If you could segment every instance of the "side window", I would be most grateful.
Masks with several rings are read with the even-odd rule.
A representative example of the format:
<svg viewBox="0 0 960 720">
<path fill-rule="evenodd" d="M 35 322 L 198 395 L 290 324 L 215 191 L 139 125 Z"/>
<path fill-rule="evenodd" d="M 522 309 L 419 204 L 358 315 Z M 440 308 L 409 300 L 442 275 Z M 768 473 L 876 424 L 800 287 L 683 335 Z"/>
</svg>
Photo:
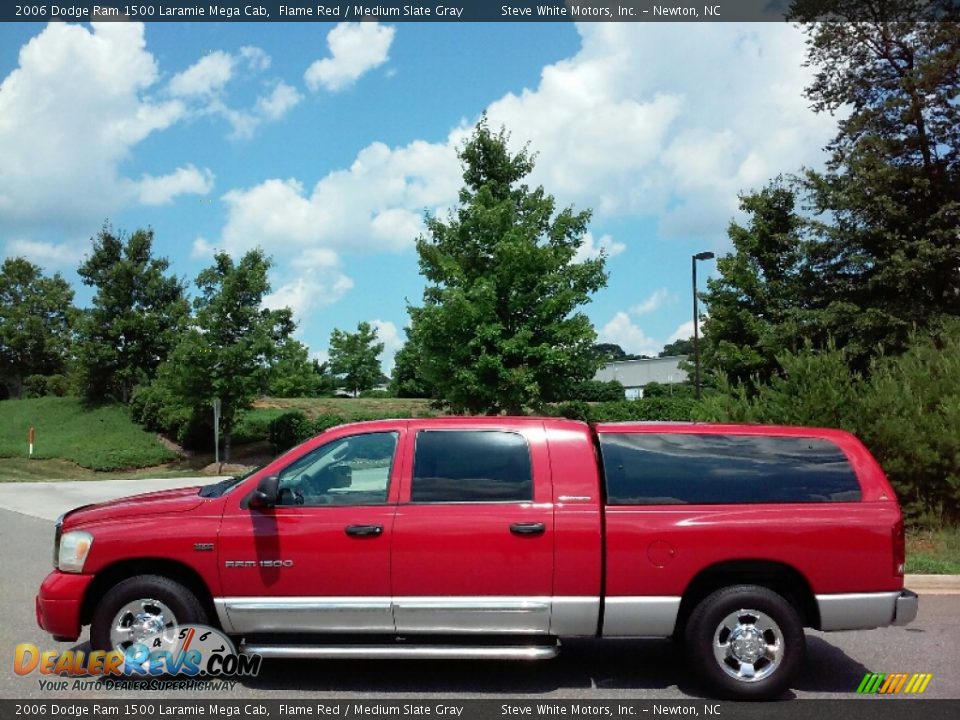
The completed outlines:
<svg viewBox="0 0 960 720">
<path fill-rule="evenodd" d="M 844 453 L 830 441 L 814 438 L 701 434 L 621 433 L 602 433 L 600 439 L 608 501 L 612 505 L 652 504 L 790 503 L 859 501 L 861 495 L 858 481 Z"/>
<path fill-rule="evenodd" d="M 321 446 L 287 466 L 280 474 L 278 501 L 280 505 L 324 506 L 329 505 L 362 505 L 381 504 L 386 502 L 390 476 L 398 438 L 397 432 L 377 432 L 341 438 Z"/>
<path fill-rule="evenodd" d="M 421 503 L 468 502 L 520 502 L 533 500 L 533 487 L 530 454 L 526 439 L 518 433 L 499 431 L 445 431 L 422 431 L 417 434 L 411 494 L 411 501 Z"/>
</svg>

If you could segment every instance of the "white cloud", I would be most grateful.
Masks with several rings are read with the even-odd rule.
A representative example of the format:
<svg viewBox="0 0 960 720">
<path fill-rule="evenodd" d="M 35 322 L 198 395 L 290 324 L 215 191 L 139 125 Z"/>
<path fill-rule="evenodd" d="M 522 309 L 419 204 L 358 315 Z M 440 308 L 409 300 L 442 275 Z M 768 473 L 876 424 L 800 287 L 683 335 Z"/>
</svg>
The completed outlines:
<svg viewBox="0 0 960 720">
<path fill-rule="evenodd" d="M 302 325 L 309 321 L 311 311 L 316 308 L 336 303 L 353 285 L 353 281 L 343 273 L 335 272 L 320 274 L 313 273 L 306 277 L 298 277 L 282 285 L 263 298 L 263 306 L 271 309 L 290 308 L 297 323 Z"/>
<path fill-rule="evenodd" d="M 647 298 L 640 303 L 632 307 L 630 312 L 636 315 L 643 315 L 651 313 L 660 308 L 669 297 L 669 291 L 665 288 L 659 288 Z"/>
<path fill-rule="evenodd" d="M 167 175 L 157 177 L 145 175 L 136 183 L 136 192 L 141 203 L 147 205 L 161 205 L 169 203 L 175 197 L 182 194 L 207 194 L 213 189 L 214 177 L 212 172 L 208 170 L 200 171 L 190 163 Z"/>
<path fill-rule="evenodd" d="M 270 120 L 278 120 L 302 100 L 302 95 L 292 86 L 280 81 L 275 84 L 271 92 L 267 95 L 261 96 L 257 99 L 256 107 L 262 116 Z"/>
<path fill-rule="evenodd" d="M 663 343 L 647 335 L 640 327 L 633 323 L 627 313 L 622 311 L 616 313 L 612 319 L 604 325 L 598 335 L 601 342 L 617 344 L 629 354 L 648 355 L 654 356 L 663 348 Z"/>
<path fill-rule="evenodd" d="M 173 96 L 181 98 L 189 103 L 190 112 L 197 116 L 215 116 L 223 118 L 231 127 L 230 139 L 250 139 L 263 122 L 279 120 L 302 100 L 302 95 L 292 86 L 280 80 L 272 80 L 270 92 L 258 96 L 252 108 L 242 109 L 230 106 L 225 99 L 225 87 L 238 76 L 237 70 L 246 68 L 248 74 L 262 72 L 271 66 L 271 57 L 259 47 L 244 46 L 234 55 L 221 50 L 209 53 L 191 66 L 173 77 L 167 85 L 167 91 Z"/>
<path fill-rule="evenodd" d="M 693 328 L 694 328 L 692 319 L 679 325 L 677 329 L 669 336 L 667 342 L 670 343 L 680 340 L 686 340 L 692 338 L 694 333 Z M 699 328 L 701 336 L 702 334 L 703 322 L 706 317 L 700 317 Z"/>
<path fill-rule="evenodd" d="M 788 25 L 683 24 L 589 23 L 578 25 L 582 48 L 572 57 L 545 67 L 537 87 L 506 95 L 488 106 L 490 127 L 507 126 L 517 149 L 527 142 L 538 155 L 532 183 L 541 183 L 561 204 L 595 208 L 598 221 L 624 216 L 656 218 L 660 235 L 722 238 L 729 219 L 736 213 L 738 192 L 763 182 L 777 172 L 817 164 L 835 121 L 813 115 L 800 94 L 811 73 L 803 67 L 803 33 Z M 277 254 L 296 254 L 310 247 L 378 251 L 407 249 L 422 230 L 422 213 L 442 213 L 455 204 L 462 180 L 456 150 L 472 131 L 472 121 L 464 120 L 439 142 L 414 141 L 394 148 L 375 141 L 360 151 L 351 165 L 318 179 L 272 178 L 250 187 L 234 189 L 225 196 L 228 214 L 219 242 L 232 252 L 262 244 Z M 576 258 L 594 257 L 604 247 L 611 256 L 623 252 L 628 243 L 589 235 Z M 349 33 L 374 33 L 375 23 L 361 27 L 341 25 L 331 32 L 331 46 L 344 47 Z"/>
<path fill-rule="evenodd" d="M 304 75 L 305 82 L 309 89 L 315 91 L 321 88 L 334 92 L 344 89 L 352 84 L 365 73 L 385 63 L 395 34 L 395 28 L 372 22 L 345 23 L 334 26 L 326 38 L 330 53 L 330 57 L 316 61 L 309 66 Z"/>
<path fill-rule="evenodd" d="M 15 234 L 40 228 L 59 231 L 88 227 L 141 199 L 139 182 L 123 177 L 120 168 L 136 145 L 152 134 L 172 126 L 186 116 L 187 109 L 181 99 L 155 100 L 148 97 L 159 77 L 155 59 L 146 49 L 143 24 L 106 22 L 87 25 L 51 23 L 20 49 L 18 66 L 0 84 L 0 231 Z"/>
<path fill-rule="evenodd" d="M 258 47 L 252 46 L 245 46 L 240 48 L 239 55 L 247 64 L 249 69 L 256 72 L 265 71 L 271 66 L 271 58 L 265 51 Z"/>
<path fill-rule="evenodd" d="M 231 55 L 223 51 L 216 51 L 208 54 L 185 70 L 173 76 L 168 85 L 168 90 L 172 95 L 182 97 L 189 97 L 215 94 L 223 89 L 233 76 L 235 59 Z"/>
<path fill-rule="evenodd" d="M 608 258 L 621 254 L 626 248 L 625 244 L 620 242 L 614 241 L 610 235 L 602 235 L 599 240 L 595 241 L 592 232 L 585 233 L 583 241 L 573 258 L 573 262 L 578 263 L 591 259 L 595 259 L 602 253 Z"/>
<path fill-rule="evenodd" d="M 75 268 L 83 258 L 85 254 L 84 245 L 80 243 L 66 242 L 61 243 L 34 241 L 23 238 L 16 238 L 6 243 L 5 253 L 6 257 L 23 257 L 29 261 L 45 268 Z"/>
<path fill-rule="evenodd" d="M 385 374 L 390 375 L 393 369 L 396 354 L 404 344 L 404 339 L 397 327 L 393 322 L 376 319 L 369 322 L 377 331 L 378 341 L 384 343 L 384 350 L 380 357 L 382 367 Z"/>
</svg>

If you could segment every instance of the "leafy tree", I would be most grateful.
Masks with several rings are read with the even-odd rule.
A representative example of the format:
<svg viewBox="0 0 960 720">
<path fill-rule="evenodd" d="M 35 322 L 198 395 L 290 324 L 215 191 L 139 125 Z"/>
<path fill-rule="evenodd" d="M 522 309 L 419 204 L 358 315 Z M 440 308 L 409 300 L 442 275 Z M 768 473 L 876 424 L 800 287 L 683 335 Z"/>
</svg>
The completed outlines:
<svg viewBox="0 0 960 720">
<path fill-rule="evenodd" d="M 422 373 L 422 362 L 420 356 L 420 351 L 409 328 L 407 328 L 407 340 L 395 356 L 393 374 L 390 384 L 390 391 L 393 396 L 404 398 L 434 398 L 434 392 Z"/>
<path fill-rule="evenodd" d="M 818 71 L 806 93 L 816 111 L 833 113 L 846 108 L 850 113 L 838 121 L 838 134 L 827 147 L 830 157 L 825 173 L 808 172 L 805 178 L 810 204 L 825 219 L 811 226 L 820 242 L 810 260 L 835 300 L 828 307 L 836 326 L 832 332 L 842 343 L 848 334 L 896 351 L 902 350 L 913 325 L 922 327 L 944 315 L 960 315 L 960 232 L 960 103 L 960 26 L 957 6 L 945 0 L 835 0 L 828 4 L 841 19 L 854 18 L 860 22 L 835 22 L 808 25 L 808 63 Z M 794 6 L 794 18 L 804 22 L 820 3 L 798 0 Z M 953 22 L 919 22 L 947 18 Z"/>
<path fill-rule="evenodd" d="M 795 190 L 778 179 L 758 193 L 741 197 L 740 207 L 750 217 L 746 227 L 732 222 L 727 232 L 734 247 L 733 252 L 717 259 L 718 276 L 707 280 L 708 291 L 702 295 L 710 311 L 704 323 L 701 344 L 701 361 L 705 369 L 720 370 L 736 383 L 752 379 L 766 382 L 779 367 L 775 356 L 786 347 L 798 348 L 804 344 L 798 337 L 808 335 L 812 323 L 801 320 L 813 301 L 809 296 L 816 284 L 805 264 L 805 250 L 808 246 L 803 236 L 804 221 L 796 211 Z"/>
<path fill-rule="evenodd" d="M 190 312 L 182 281 L 168 273 L 169 260 L 152 256 L 154 231 L 139 229 L 129 236 L 115 233 L 105 225 L 93 242 L 93 253 L 80 265 L 78 272 L 84 284 L 97 288 L 90 308 L 86 310 L 78 328 L 77 362 L 84 393 L 92 401 L 111 397 L 127 403 L 135 386 L 151 379 L 159 366 L 169 355 Z"/>
<path fill-rule="evenodd" d="M 526 408 L 540 408 L 545 402 L 564 397 L 577 382 L 591 378 L 600 363 L 591 350 L 596 335 L 587 317 L 577 309 L 590 300 L 590 294 L 605 285 L 604 256 L 577 264 L 572 259 L 582 243 L 590 213 L 565 209 L 555 214 L 555 201 L 540 187 L 531 190 L 523 181 L 535 165 L 527 149 L 511 154 L 505 130 L 492 134 L 484 117 L 460 151 L 464 183 L 459 195 L 459 207 L 445 219 L 427 218 L 428 234 L 417 241 L 421 272 L 429 283 L 423 294 L 423 307 L 410 307 L 414 338 L 421 353 L 422 373 L 442 401 L 458 412 L 520 413 Z"/>
<path fill-rule="evenodd" d="M 278 346 L 269 372 L 268 389 L 269 394 L 275 397 L 314 397 L 319 393 L 322 382 L 321 374 L 317 372 L 317 365 L 309 359 L 309 349 L 302 343 L 291 337 Z"/>
<path fill-rule="evenodd" d="M 685 339 L 679 339 L 671 343 L 666 344 L 662 350 L 657 357 L 666 357 L 682 355 L 687 355 L 692 356 L 694 353 L 694 342 L 693 337 Z"/>
<path fill-rule="evenodd" d="M 223 251 L 215 256 L 213 265 L 200 273 L 196 281 L 200 294 L 194 300 L 194 318 L 157 379 L 179 403 L 190 408 L 194 417 L 211 415 L 211 403 L 216 397 L 221 400 L 221 429 L 224 459 L 229 460 L 232 431 L 239 416 L 268 385 L 271 367 L 278 347 L 285 347 L 295 326 L 289 309 L 270 310 L 262 307 L 262 300 L 270 289 L 267 274 L 272 262 L 258 249 L 246 253 L 237 263 Z"/>
<path fill-rule="evenodd" d="M 360 322 L 357 327 L 357 332 L 351 333 L 336 329 L 332 332 L 330 340 L 330 368 L 333 374 L 340 376 L 347 389 L 357 396 L 364 390 L 369 390 L 379 383 L 382 375 L 379 356 L 383 352 L 384 344 L 377 342 L 377 330 L 367 322 Z"/>
<path fill-rule="evenodd" d="M 852 368 L 865 373 L 877 352 L 902 353 L 912 327 L 922 328 L 960 313 L 960 110 L 960 26 L 955 22 L 915 22 L 943 17 L 950 4 L 936 0 L 794 0 L 793 18 L 805 23 L 808 40 L 807 64 L 817 71 L 805 94 L 817 112 L 842 112 L 824 173 L 809 171 L 790 182 L 776 181 L 763 191 L 744 197 L 744 209 L 752 216 L 747 227 L 731 226 L 734 253 L 718 262 L 720 277 L 708 283 L 704 366 L 725 371 L 736 383 L 755 375 L 762 383 L 780 370 L 775 357 L 784 350 L 799 350 L 807 340 L 822 349 L 831 337 L 844 350 Z M 828 10 L 842 22 L 811 23 Z"/>
<path fill-rule="evenodd" d="M 592 346 L 592 352 L 604 363 L 622 360 L 628 358 L 627 354 L 620 345 L 612 343 L 600 343 Z"/>
<path fill-rule="evenodd" d="M 7 258 L 0 267 L 0 380 L 11 395 L 22 395 L 24 379 L 28 376 L 61 373 L 70 355 L 72 338 L 71 330 L 76 311 L 72 304 L 74 293 L 65 279 L 58 273 L 51 277 L 45 277 L 39 267 L 21 257 Z"/>
</svg>

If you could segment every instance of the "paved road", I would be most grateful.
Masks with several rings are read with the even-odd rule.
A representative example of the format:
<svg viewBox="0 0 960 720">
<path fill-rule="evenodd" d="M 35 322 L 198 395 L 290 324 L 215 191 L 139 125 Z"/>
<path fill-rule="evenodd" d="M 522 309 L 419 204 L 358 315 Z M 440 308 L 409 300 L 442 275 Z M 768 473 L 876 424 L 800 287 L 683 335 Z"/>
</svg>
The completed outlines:
<svg viewBox="0 0 960 720">
<path fill-rule="evenodd" d="M 700 690 L 691 680 L 679 649 L 667 640 L 568 643 L 559 659 L 531 664 L 496 662 L 449 662 L 275 661 L 266 663 L 259 677 L 243 681 L 222 696 L 226 699 L 281 697 L 316 698 L 372 698 L 390 696 L 480 698 L 507 696 L 535 699 L 542 697 L 581 699 L 680 699 L 700 696 Z M 808 656 L 793 695 L 801 698 L 850 696 L 866 672 L 932 672 L 934 676 L 925 696 L 960 699 L 960 595 L 942 595 L 923 598 L 918 620 L 909 627 L 863 632 L 825 634 L 808 631 Z M 66 649 L 86 646 L 54 642 L 34 624 L 33 598 L 37 587 L 50 568 L 52 521 L 0 509 L 0 611 L 0 698 L 171 698 L 212 697 L 209 689 L 127 693 L 106 690 L 42 691 L 36 675 L 18 677 L 11 672 L 14 645 L 31 641 L 42 649 Z"/>
</svg>

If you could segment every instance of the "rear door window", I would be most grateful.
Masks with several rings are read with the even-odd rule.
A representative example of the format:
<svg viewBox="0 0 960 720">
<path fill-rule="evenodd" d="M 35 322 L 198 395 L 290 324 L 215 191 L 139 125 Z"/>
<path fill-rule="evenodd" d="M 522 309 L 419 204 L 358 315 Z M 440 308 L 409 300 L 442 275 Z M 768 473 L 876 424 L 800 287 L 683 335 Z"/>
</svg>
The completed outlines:
<svg viewBox="0 0 960 720">
<path fill-rule="evenodd" d="M 411 501 L 416 503 L 475 502 L 520 502 L 533 500 L 533 486 L 530 453 L 526 439 L 518 433 L 501 431 L 445 430 L 441 431 L 421 431 L 417 434 L 411 492 Z"/>
<path fill-rule="evenodd" d="M 790 503 L 859 501 L 861 496 L 858 480 L 844 453 L 833 443 L 825 439 L 779 436 L 666 433 L 602 433 L 600 439 L 608 502 L 612 505 L 653 504 Z"/>
</svg>

